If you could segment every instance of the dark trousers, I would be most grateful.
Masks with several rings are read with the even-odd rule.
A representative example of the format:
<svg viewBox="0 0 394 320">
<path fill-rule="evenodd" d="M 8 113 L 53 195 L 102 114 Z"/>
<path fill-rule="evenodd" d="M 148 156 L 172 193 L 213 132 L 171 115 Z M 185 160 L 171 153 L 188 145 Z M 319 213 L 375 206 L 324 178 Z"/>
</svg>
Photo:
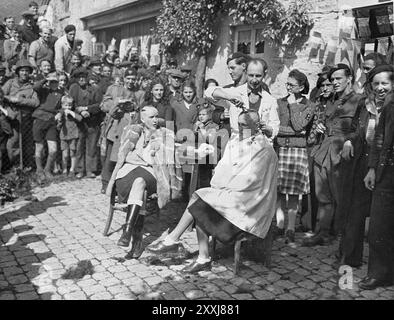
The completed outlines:
<svg viewBox="0 0 394 320">
<path fill-rule="evenodd" d="M 13 135 L 7 142 L 7 152 L 12 164 L 18 163 L 19 161 L 20 152 L 22 152 L 23 165 L 24 168 L 35 168 L 35 145 L 33 137 L 33 119 L 31 114 L 24 114 L 20 123 L 16 120 L 12 122 Z M 20 142 L 19 144 L 20 134 L 22 137 L 22 151 L 20 149 Z"/>
<path fill-rule="evenodd" d="M 113 142 L 109 140 L 107 140 L 105 156 L 102 160 L 103 166 L 101 176 L 102 184 L 103 186 L 107 186 L 110 180 L 111 176 L 116 164 L 116 162 L 110 160 L 113 146 Z"/>
<path fill-rule="evenodd" d="M 356 267 L 361 265 L 364 245 L 365 222 L 370 213 L 372 198 L 372 193 L 365 187 L 364 180 L 368 170 L 368 158 L 365 154 L 355 163 L 344 163 L 341 169 L 343 178 L 342 185 L 343 186 L 338 210 L 336 220 L 336 230 L 340 230 L 342 236 L 339 249 L 342 257 L 345 264 Z"/>
<path fill-rule="evenodd" d="M 316 231 L 323 234 L 328 235 L 332 229 L 335 215 L 336 208 L 338 203 L 340 182 L 339 166 L 332 166 L 329 168 L 319 166 L 315 162 L 314 166 L 315 188 L 316 197 L 319 203 L 318 214 L 318 222 L 316 227 Z"/>
<path fill-rule="evenodd" d="M 100 133 L 100 127 L 88 127 L 84 130 L 81 130 L 78 141 L 77 146 L 77 150 L 76 154 L 77 160 L 77 172 L 84 173 L 89 173 L 97 171 L 97 165 L 98 147 L 97 145 Z"/>
<path fill-rule="evenodd" d="M 369 231 L 369 250 L 368 273 L 368 277 L 388 281 L 394 281 L 394 166 L 387 166 L 382 179 L 376 184 L 376 189 L 373 193 L 372 199 L 371 212 Z"/>
</svg>

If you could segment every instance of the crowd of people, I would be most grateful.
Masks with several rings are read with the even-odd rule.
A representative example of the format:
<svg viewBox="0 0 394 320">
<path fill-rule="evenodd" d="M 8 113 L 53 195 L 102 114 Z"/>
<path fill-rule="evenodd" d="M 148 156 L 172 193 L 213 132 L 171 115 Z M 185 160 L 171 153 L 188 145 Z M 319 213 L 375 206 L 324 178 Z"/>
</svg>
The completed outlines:
<svg viewBox="0 0 394 320">
<path fill-rule="evenodd" d="M 285 237 L 286 243 L 294 243 L 298 216 L 303 211 L 301 200 L 310 194 L 316 224 L 313 237 L 303 239 L 303 246 L 327 245 L 339 238 L 338 263 L 358 267 L 362 265 L 366 218 L 370 216 L 368 277 L 359 285 L 366 289 L 392 284 L 394 279 L 394 106 L 393 93 L 394 69 L 381 54 L 373 53 L 363 57 L 364 84 L 356 86 L 354 71 L 346 64 L 324 67 L 312 91 L 306 75 L 297 69 L 291 70 L 284 85 L 288 91 L 285 97 L 273 97 L 264 81 L 268 70 L 267 62 L 238 52 L 228 57 L 227 66 L 233 83 L 221 88 L 215 79 L 206 79 L 204 97 L 199 99 L 191 68 L 187 65 L 180 67 L 175 59 L 170 59 L 162 66 L 147 66 L 138 54 L 138 48 L 129 46 L 124 57 L 120 57 L 116 46 L 110 45 L 105 55 L 89 57 L 80 53 L 84 43 L 77 38 L 75 25 L 67 25 L 61 38 L 54 37 L 48 21 L 37 19 L 37 6 L 33 1 L 17 26 L 13 17 L 6 17 L 0 29 L 1 48 L 0 85 L 0 169 L 4 159 L 10 166 L 21 165 L 34 168 L 39 180 L 51 180 L 56 172 L 72 178 L 94 178 L 101 173 L 101 192 L 111 195 L 115 187 L 119 202 L 126 203 L 127 215 L 119 245 L 132 247 L 125 258 L 138 258 L 143 250 L 142 239 L 145 211 L 141 209 L 145 200 L 162 208 L 172 199 L 182 196 L 189 201 L 188 207 L 175 229 L 161 242 L 150 248 L 152 252 L 165 252 L 178 249 L 180 236 L 192 225 L 196 227 L 200 251 L 198 259 L 187 269 L 191 273 L 210 268 L 207 236 L 211 235 L 227 244 L 244 232 L 264 239 L 274 219 L 276 237 Z M 182 171 L 182 157 L 192 157 L 200 167 L 198 189 L 192 194 L 187 193 L 190 175 Z"/>
</svg>

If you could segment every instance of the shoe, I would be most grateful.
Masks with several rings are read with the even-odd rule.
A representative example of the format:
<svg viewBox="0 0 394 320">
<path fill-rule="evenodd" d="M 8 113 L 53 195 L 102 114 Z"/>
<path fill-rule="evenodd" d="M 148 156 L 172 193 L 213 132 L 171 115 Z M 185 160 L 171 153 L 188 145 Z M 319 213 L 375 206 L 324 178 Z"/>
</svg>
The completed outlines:
<svg viewBox="0 0 394 320">
<path fill-rule="evenodd" d="M 165 245 L 163 241 L 160 242 L 147 248 L 150 252 L 158 254 L 161 254 L 173 252 L 173 253 L 178 252 L 179 247 L 180 243 L 178 242 L 175 243 L 170 245 Z"/>
<path fill-rule="evenodd" d="M 326 237 L 322 235 L 320 233 L 315 235 L 310 238 L 304 239 L 302 243 L 302 246 L 309 247 L 318 246 L 318 245 L 322 246 L 329 245 L 330 243 L 329 237 Z"/>
<path fill-rule="evenodd" d="M 37 179 L 38 183 L 42 183 L 45 182 L 46 178 L 44 171 L 37 171 L 36 174 Z"/>
<path fill-rule="evenodd" d="M 107 184 L 102 184 L 101 193 L 102 194 L 106 194 L 107 186 Z"/>
<path fill-rule="evenodd" d="M 84 175 L 83 173 L 80 173 L 76 174 L 76 176 L 77 179 L 81 179 L 85 176 Z"/>
<path fill-rule="evenodd" d="M 88 172 L 86 176 L 87 178 L 94 179 L 96 178 L 96 175 L 94 173 L 90 172 Z"/>
<path fill-rule="evenodd" d="M 285 235 L 286 237 L 285 243 L 287 244 L 290 243 L 294 243 L 295 241 L 295 232 L 292 230 L 287 230 Z"/>
<path fill-rule="evenodd" d="M 134 225 L 138 215 L 138 213 L 141 207 L 137 205 L 132 205 L 127 208 L 128 212 L 126 217 L 126 221 L 124 226 L 123 227 L 123 232 L 120 238 L 117 242 L 118 246 L 127 247 L 129 246 L 131 239 Z"/>
<path fill-rule="evenodd" d="M 143 215 L 138 214 L 136 215 L 136 219 L 132 228 L 132 247 L 125 257 L 126 260 L 133 259 L 138 259 L 142 254 L 144 250 L 143 245 L 142 247 L 143 234 L 142 230 L 143 230 L 145 216 Z"/>
<path fill-rule="evenodd" d="M 74 179 L 75 179 L 76 175 L 75 172 L 71 171 L 70 171 L 68 175 L 69 178 Z"/>
<path fill-rule="evenodd" d="M 195 260 L 192 264 L 186 267 L 181 271 L 183 271 L 187 273 L 197 273 L 201 271 L 207 271 L 211 270 L 211 261 L 204 263 L 199 263 L 196 261 Z"/>
<path fill-rule="evenodd" d="M 284 236 L 285 232 L 284 228 L 280 228 L 277 226 L 274 227 L 273 236 L 275 240 L 276 238 Z"/>
<path fill-rule="evenodd" d="M 389 281 L 381 280 L 373 278 L 366 277 L 366 278 L 362 280 L 359 284 L 359 288 L 363 289 L 364 290 L 373 290 L 379 287 L 391 286 L 389 285 L 393 284 L 388 282 Z"/>
<path fill-rule="evenodd" d="M 54 177 L 51 172 L 47 171 L 44 172 L 46 178 L 49 180 L 53 180 L 54 178 Z"/>
</svg>

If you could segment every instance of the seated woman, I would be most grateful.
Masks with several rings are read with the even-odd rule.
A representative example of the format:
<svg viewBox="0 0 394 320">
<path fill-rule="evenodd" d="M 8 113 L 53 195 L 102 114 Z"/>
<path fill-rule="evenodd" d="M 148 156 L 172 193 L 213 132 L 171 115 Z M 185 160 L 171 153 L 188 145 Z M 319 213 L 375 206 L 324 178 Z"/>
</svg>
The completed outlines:
<svg viewBox="0 0 394 320">
<path fill-rule="evenodd" d="M 161 209 L 171 198 L 176 198 L 181 188 L 181 169 L 175 167 L 174 154 L 174 133 L 166 128 L 159 128 L 158 110 L 151 106 L 144 106 L 140 112 L 141 124 L 128 125 L 123 132 L 117 162 L 107 189 L 107 196 L 111 194 L 113 186 L 115 185 L 119 201 L 128 204 L 128 212 L 122 235 L 117 245 L 128 247 L 132 237 L 132 247 L 125 259 L 138 259 L 143 252 L 142 243 L 142 235 L 145 213 L 140 210 L 143 204 L 145 189 L 148 197 L 157 192 L 158 196 L 158 204 Z"/>
<path fill-rule="evenodd" d="M 209 269 L 211 265 L 208 248 L 209 235 L 213 236 L 223 243 L 229 243 L 245 232 L 261 238 L 265 238 L 275 213 L 277 196 L 277 175 L 278 159 L 275 152 L 268 139 L 261 132 L 259 126 L 260 119 L 258 113 L 251 109 L 240 114 L 238 120 L 240 131 L 239 139 L 230 140 L 227 145 L 223 156 L 215 169 L 215 173 L 211 181 L 211 187 L 200 189 L 194 193 L 180 221 L 176 227 L 163 241 L 149 248 L 151 252 L 160 253 L 178 250 L 179 239 L 185 230 L 194 222 L 196 226 L 199 246 L 199 255 L 196 261 L 187 267 L 184 271 L 192 273 Z"/>
</svg>

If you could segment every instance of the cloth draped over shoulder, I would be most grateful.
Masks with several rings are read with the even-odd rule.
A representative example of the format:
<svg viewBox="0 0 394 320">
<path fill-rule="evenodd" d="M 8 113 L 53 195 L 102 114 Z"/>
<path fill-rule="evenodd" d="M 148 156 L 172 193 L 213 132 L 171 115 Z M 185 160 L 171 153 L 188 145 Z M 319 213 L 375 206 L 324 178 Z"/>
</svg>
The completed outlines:
<svg viewBox="0 0 394 320">
<path fill-rule="evenodd" d="M 239 139 L 231 139 L 227 145 L 223 157 L 215 168 L 215 173 L 211 181 L 211 187 L 197 190 L 196 194 L 226 219 L 242 230 L 264 239 L 270 227 L 276 209 L 277 191 L 278 159 L 276 154 L 268 139 L 262 135 L 257 136 L 239 141 Z"/>
<path fill-rule="evenodd" d="M 181 197 L 182 181 L 182 171 L 180 162 L 175 149 L 175 137 L 173 132 L 165 128 L 160 128 L 152 135 L 152 139 L 154 139 L 155 151 L 152 155 L 154 175 L 157 181 L 157 186 L 158 204 L 160 208 L 164 207 L 171 199 L 175 199 Z M 128 124 L 123 130 L 116 165 L 107 188 L 107 195 L 110 195 L 118 173 L 124 164 L 129 152 L 133 152 L 138 141 L 143 132 L 143 127 L 138 124 Z"/>
</svg>

